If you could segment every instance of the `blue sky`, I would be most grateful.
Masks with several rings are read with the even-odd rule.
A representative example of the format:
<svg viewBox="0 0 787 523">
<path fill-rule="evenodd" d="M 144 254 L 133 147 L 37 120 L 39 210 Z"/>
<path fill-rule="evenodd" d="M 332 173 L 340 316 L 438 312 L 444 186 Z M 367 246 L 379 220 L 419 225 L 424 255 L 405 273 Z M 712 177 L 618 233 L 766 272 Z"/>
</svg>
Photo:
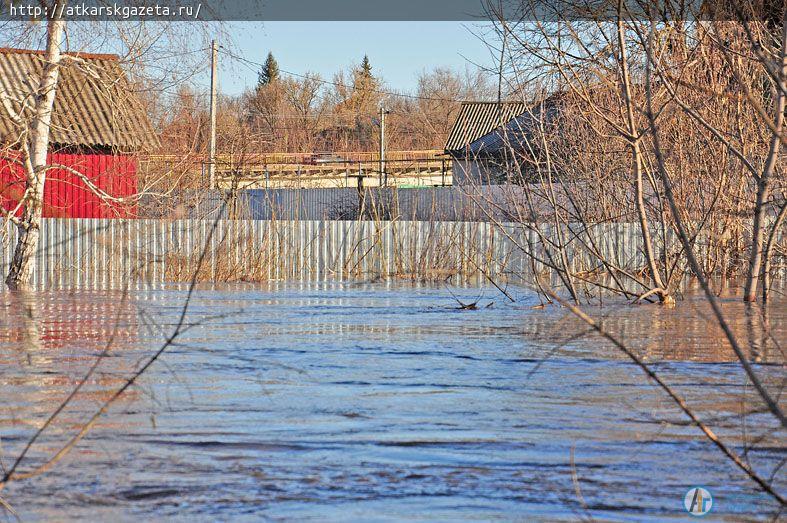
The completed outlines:
<svg viewBox="0 0 787 523">
<path fill-rule="evenodd" d="M 415 86 L 418 73 L 442 65 L 462 70 L 471 62 L 488 65 L 492 59 L 486 46 L 473 33 L 483 32 L 486 26 L 477 22 L 237 22 L 228 26 L 237 53 L 250 60 L 262 62 L 269 51 L 273 52 L 281 69 L 297 73 L 316 72 L 329 81 L 335 71 L 360 62 L 365 53 L 369 56 L 375 74 L 382 77 L 390 89 L 411 91 Z M 220 55 L 220 89 L 225 94 L 237 94 L 255 85 L 258 73 L 250 66 L 235 62 L 225 55 Z"/>
</svg>

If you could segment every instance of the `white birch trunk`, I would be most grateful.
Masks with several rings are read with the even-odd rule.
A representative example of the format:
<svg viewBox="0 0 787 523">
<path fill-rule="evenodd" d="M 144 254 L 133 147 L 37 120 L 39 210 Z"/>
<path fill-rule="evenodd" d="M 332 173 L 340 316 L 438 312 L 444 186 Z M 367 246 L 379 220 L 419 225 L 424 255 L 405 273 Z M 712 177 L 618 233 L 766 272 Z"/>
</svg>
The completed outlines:
<svg viewBox="0 0 787 523">
<path fill-rule="evenodd" d="M 65 29 L 65 21 L 58 18 L 48 20 L 47 33 L 47 42 L 44 67 L 41 76 L 38 90 L 35 97 L 34 112 L 26 154 L 30 157 L 26 163 L 26 187 L 29 195 L 24 207 L 22 218 L 18 226 L 19 236 L 7 278 L 6 283 L 10 289 L 26 288 L 30 282 L 35 263 L 35 253 L 38 245 L 43 207 L 43 199 L 47 168 L 47 155 L 49 143 L 50 127 L 59 73 L 59 65 L 62 56 L 61 45 Z M 65 1 L 56 1 L 54 6 L 57 11 Z"/>
</svg>

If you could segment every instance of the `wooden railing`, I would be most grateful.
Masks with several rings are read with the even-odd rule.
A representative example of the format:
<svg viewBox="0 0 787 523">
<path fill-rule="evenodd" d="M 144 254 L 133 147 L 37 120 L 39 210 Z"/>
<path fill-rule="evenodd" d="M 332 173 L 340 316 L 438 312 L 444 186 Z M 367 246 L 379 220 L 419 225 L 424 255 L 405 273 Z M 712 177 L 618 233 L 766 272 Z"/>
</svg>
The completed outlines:
<svg viewBox="0 0 787 523">
<path fill-rule="evenodd" d="M 380 178 L 379 152 L 334 152 L 328 153 L 271 153 L 249 154 L 218 154 L 216 160 L 216 179 L 219 184 L 231 179 L 252 183 L 262 180 L 302 180 L 305 187 L 315 179 L 327 180 L 363 176 L 375 176 Z M 452 164 L 449 157 L 439 150 L 419 150 L 415 151 L 389 151 L 385 157 L 385 175 L 386 185 L 412 184 L 414 179 L 429 178 L 427 185 L 450 185 Z M 184 155 L 153 155 L 142 158 L 141 169 L 156 172 L 168 170 L 179 173 L 191 172 L 203 177 L 207 172 L 207 160 L 203 154 Z"/>
<path fill-rule="evenodd" d="M 250 165 L 289 164 L 341 163 L 354 162 L 379 162 L 379 152 L 362 152 L 341 151 L 337 152 L 281 153 L 219 153 L 216 157 L 216 164 L 231 165 L 239 164 Z M 430 149 L 425 150 L 387 151 L 385 157 L 386 161 L 438 161 L 447 157 L 442 150 Z M 186 157 L 191 157 L 195 163 L 207 163 L 208 159 L 205 154 L 189 153 L 191 154 L 149 155 L 144 159 L 154 162 L 164 162 L 169 163 L 180 162 Z"/>
</svg>

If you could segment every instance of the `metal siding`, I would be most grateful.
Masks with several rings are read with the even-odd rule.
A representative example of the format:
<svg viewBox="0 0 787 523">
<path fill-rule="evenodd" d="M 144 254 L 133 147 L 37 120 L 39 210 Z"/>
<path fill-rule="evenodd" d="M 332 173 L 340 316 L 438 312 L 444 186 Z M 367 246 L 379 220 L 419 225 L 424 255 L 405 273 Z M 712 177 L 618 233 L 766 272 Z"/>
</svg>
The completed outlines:
<svg viewBox="0 0 787 523">
<path fill-rule="evenodd" d="M 400 188 L 370 188 L 366 190 L 364 218 L 377 217 L 381 219 L 440 221 L 506 221 L 517 215 L 525 206 L 525 187 L 513 185 L 488 185 L 469 189 L 465 187 L 439 187 L 412 189 Z M 328 220 L 359 219 L 359 198 L 356 188 L 324 188 L 320 189 L 264 189 L 240 191 L 237 195 L 237 204 L 241 211 L 238 217 L 259 220 Z M 227 218 L 231 216 L 224 202 L 226 194 L 219 191 L 185 192 L 173 195 L 173 204 L 198 199 L 198 205 L 187 209 L 188 217 L 196 219 Z M 153 200 L 144 199 L 142 217 L 162 217 L 160 206 Z M 537 202 L 545 216 L 549 215 L 550 209 Z"/>
<path fill-rule="evenodd" d="M 116 204 L 107 204 L 86 186 L 79 176 L 66 169 L 51 169 L 48 173 L 44 193 L 43 217 L 86 218 L 101 218 L 134 217 L 136 205 L 129 211 Z M 132 196 L 136 190 L 136 159 L 121 155 L 77 154 L 55 152 L 48 155 L 48 163 L 63 165 L 80 172 L 103 190 L 113 196 L 120 197 Z M 4 189 L 0 203 L 7 210 L 16 204 L 21 193 L 15 198 L 7 188 L 22 180 L 23 176 L 22 168 L 5 158 L 0 158 L 0 184 Z M 118 183 L 113 182 L 113 178 L 120 179 Z"/>
<path fill-rule="evenodd" d="M 92 177 L 91 180 L 106 191 L 108 188 L 106 184 L 107 178 L 107 172 L 108 164 L 106 156 L 103 156 L 98 159 L 98 165 L 93 168 L 91 173 Z M 89 200 L 90 206 L 89 212 L 91 217 L 96 218 L 104 218 L 106 205 L 100 198 L 97 197 Z"/>
<path fill-rule="evenodd" d="M 127 197 L 136 195 L 138 192 L 138 158 L 135 156 L 124 156 L 123 175 L 118 178 L 126 190 L 120 194 Z M 138 217 L 138 204 L 136 200 L 125 208 L 124 216 L 130 218 Z"/>
</svg>

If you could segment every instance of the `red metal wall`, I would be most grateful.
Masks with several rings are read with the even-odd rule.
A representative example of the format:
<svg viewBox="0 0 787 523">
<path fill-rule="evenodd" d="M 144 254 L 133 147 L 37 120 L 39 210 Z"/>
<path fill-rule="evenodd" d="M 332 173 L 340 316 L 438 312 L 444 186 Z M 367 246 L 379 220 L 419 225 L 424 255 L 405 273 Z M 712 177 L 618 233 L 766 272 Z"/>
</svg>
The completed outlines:
<svg viewBox="0 0 787 523">
<path fill-rule="evenodd" d="M 44 195 L 44 206 L 43 213 L 45 217 L 94 218 L 130 218 L 137 216 L 137 207 L 135 203 L 109 203 L 104 201 L 75 174 L 65 169 L 51 169 L 47 173 Z M 135 157 L 127 155 L 93 154 L 76 154 L 56 152 L 48 154 L 48 164 L 66 166 L 83 174 L 96 186 L 113 197 L 127 197 L 137 194 L 137 161 Z M 7 210 L 14 207 L 24 191 L 23 172 L 21 166 L 7 158 L 0 157 L 0 204 Z"/>
</svg>

